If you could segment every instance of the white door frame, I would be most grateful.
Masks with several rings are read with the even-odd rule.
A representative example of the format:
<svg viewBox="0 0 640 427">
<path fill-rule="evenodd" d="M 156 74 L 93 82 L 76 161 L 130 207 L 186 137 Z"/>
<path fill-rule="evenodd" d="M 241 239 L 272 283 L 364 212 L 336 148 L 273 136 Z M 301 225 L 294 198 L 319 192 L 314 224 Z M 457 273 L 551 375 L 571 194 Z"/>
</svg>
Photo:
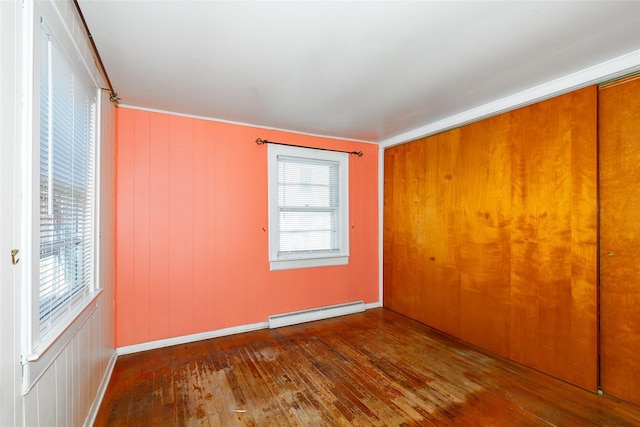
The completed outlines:
<svg viewBox="0 0 640 427">
<path fill-rule="evenodd" d="M 0 425 L 22 425 L 24 421 L 24 408 L 21 390 L 22 378 L 20 354 L 22 346 L 21 339 L 22 299 L 22 268 L 27 261 L 23 259 L 22 222 L 21 218 L 23 178 L 22 173 L 23 124 L 22 95 L 24 80 L 22 69 L 24 38 L 22 26 L 24 9 L 22 1 L 0 1 L 0 26 L 2 33 L 0 40 L 0 127 L 0 376 L 1 380 L 0 393 Z M 19 251 L 13 264 L 11 253 L 12 248 Z"/>
</svg>

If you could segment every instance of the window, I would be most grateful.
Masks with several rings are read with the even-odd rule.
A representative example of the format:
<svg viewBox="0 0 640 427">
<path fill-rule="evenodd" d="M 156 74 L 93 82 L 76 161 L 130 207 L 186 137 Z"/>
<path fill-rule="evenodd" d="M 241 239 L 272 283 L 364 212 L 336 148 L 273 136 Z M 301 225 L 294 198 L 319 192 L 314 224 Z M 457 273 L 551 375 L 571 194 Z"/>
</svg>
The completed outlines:
<svg viewBox="0 0 640 427">
<path fill-rule="evenodd" d="M 32 269 L 30 291 L 31 332 L 27 360 L 36 360 L 87 306 L 95 292 L 95 269 L 96 131 L 98 87 L 82 64 L 71 60 L 64 45 L 43 19 L 39 29 L 36 54 L 39 86 L 35 91 L 39 104 L 34 137 L 33 164 L 37 172 L 33 178 L 34 195 L 31 210 L 36 219 L 31 232 L 34 248 L 31 252 L 37 265 Z"/>
<path fill-rule="evenodd" d="M 347 264 L 349 255 L 348 204 L 348 154 L 271 144 L 267 147 L 269 151 L 269 241 L 271 270 L 275 270 Z"/>
</svg>

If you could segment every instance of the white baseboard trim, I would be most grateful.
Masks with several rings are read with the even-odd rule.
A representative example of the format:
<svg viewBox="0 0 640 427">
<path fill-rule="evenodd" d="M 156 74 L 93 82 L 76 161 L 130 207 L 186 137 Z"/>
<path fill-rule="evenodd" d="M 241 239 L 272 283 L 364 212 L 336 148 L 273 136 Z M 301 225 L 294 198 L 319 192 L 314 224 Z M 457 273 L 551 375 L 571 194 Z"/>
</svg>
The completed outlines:
<svg viewBox="0 0 640 427">
<path fill-rule="evenodd" d="M 364 303 L 361 299 L 360 301 L 334 305 L 299 311 L 269 316 L 268 323 L 270 329 L 286 326 L 313 321 L 366 311 Z"/>
<path fill-rule="evenodd" d="M 116 349 L 119 356 L 120 355 L 134 353 L 182 344 L 208 339 L 231 335 L 263 329 L 265 329 L 269 326 L 267 322 L 256 323 L 221 329 L 217 330 L 194 334 L 172 338 L 154 341 L 135 345 L 120 347 Z"/>
<path fill-rule="evenodd" d="M 98 389 L 88 413 L 83 425 L 83 426 L 88 427 L 93 426 L 104 397 L 113 372 L 117 359 L 117 353 L 114 351 L 109 359 L 106 369 Z"/>
<path fill-rule="evenodd" d="M 294 313 L 287 313 L 269 317 L 270 322 L 262 322 L 221 329 L 207 332 L 160 340 L 116 348 L 117 355 L 122 355 L 129 354 L 166 347 L 236 334 L 269 328 L 272 317 L 287 316 Z M 302 313 L 312 311 L 320 311 L 323 316 L 317 317 L 321 313 L 316 313 L 315 316 L 303 316 L 296 319 L 305 319 L 288 324 L 300 323 L 310 321 L 318 320 L 361 312 L 370 309 L 382 307 L 381 301 L 365 304 L 361 301 L 349 303 L 341 304 L 309 310 L 304 310 L 296 313 Z M 277 327 L 286 325 L 282 324 Z"/>
</svg>

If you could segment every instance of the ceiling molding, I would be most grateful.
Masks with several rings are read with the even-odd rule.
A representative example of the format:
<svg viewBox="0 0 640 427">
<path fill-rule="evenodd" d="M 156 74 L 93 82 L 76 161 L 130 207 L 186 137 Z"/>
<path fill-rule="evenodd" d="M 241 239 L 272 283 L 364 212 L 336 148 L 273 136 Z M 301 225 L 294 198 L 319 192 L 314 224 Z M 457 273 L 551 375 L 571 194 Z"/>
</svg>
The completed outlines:
<svg viewBox="0 0 640 427">
<path fill-rule="evenodd" d="M 204 1 L 111 1 L 77 0 L 122 104 L 180 113 L 184 116 L 308 135 L 379 144 L 384 147 L 402 143 L 539 100 L 602 79 L 637 66 L 640 35 L 640 1 L 470 1 L 350 2 Z"/>
<path fill-rule="evenodd" d="M 132 109 L 150 112 L 170 115 L 189 118 L 216 122 L 254 128 L 288 133 L 336 140 L 371 144 L 378 145 L 378 142 L 348 138 L 336 136 L 310 133 L 287 129 L 266 126 L 249 123 L 227 120 L 217 118 L 195 115 L 182 113 L 164 110 L 119 103 L 117 107 L 122 108 Z"/>
<path fill-rule="evenodd" d="M 640 49 L 630 53 L 571 74 L 518 93 L 446 118 L 384 140 L 380 141 L 381 148 L 387 148 L 422 138 L 505 112 L 594 84 L 602 83 L 631 73 L 640 71 Z"/>
</svg>

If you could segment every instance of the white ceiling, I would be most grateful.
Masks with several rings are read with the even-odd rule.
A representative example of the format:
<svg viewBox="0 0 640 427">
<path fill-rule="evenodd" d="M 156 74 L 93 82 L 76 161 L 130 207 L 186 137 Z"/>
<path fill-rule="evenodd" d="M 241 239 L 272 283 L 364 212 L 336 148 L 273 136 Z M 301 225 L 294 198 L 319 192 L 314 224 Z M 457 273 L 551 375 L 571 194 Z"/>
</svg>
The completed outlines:
<svg viewBox="0 0 640 427">
<path fill-rule="evenodd" d="M 131 1 L 78 0 L 110 78 L 123 104 L 307 133 L 375 142 L 382 142 L 433 123 L 622 56 L 637 53 L 640 66 L 640 1 L 514 1 L 508 2 L 486 1 L 341 2 L 201 1 Z"/>
</svg>

